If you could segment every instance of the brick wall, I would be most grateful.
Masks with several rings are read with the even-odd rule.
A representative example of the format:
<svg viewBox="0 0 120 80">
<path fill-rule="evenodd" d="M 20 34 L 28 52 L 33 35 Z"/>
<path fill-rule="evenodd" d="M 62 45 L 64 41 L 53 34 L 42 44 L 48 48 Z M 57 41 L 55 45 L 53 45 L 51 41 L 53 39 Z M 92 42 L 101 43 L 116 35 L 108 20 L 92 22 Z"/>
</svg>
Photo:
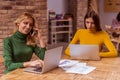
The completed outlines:
<svg viewBox="0 0 120 80">
<path fill-rule="evenodd" d="M 70 0 L 69 3 L 69 7 L 68 5 L 69 9 L 69 11 L 68 9 L 69 13 L 73 14 L 73 19 L 74 17 L 73 22 L 73 29 L 74 31 L 73 32 L 75 33 L 77 29 L 82 28 L 84 28 L 84 17 L 87 11 L 88 7 L 88 1 L 90 0 Z"/>
<path fill-rule="evenodd" d="M 13 23 L 16 18 L 24 12 L 28 12 L 33 13 L 33 14 L 36 18 L 37 22 L 40 26 L 41 31 L 43 34 L 44 38 L 46 41 L 47 43 L 48 38 L 47 18 L 47 12 L 46 14 L 47 10 L 47 0 L 0 0 L 0 54 L 2 54 L 3 40 L 5 38 L 11 34 L 13 30 L 14 26 L 14 24 Z M 88 0 L 70 0 L 69 7 L 69 12 L 73 14 L 74 16 L 73 27 L 74 27 L 73 29 L 75 33 L 76 31 L 76 30 L 80 28 L 85 28 L 83 27 L 84 25 L 84 16 L 87 10 L 88 6 Z"/>
<path fill-rule="evenodd" d="M 32 13 L 35 17 L 40 28 L 42 33 L 43 33 L 44 38 L 46 41 L 47 43 L 47 35 L 48 35 L 47 31 L 48 33 L 47 29 L 48 31 L 47 26 L 47 21 L 46 16 L 47 18 L 46 13 L 47 15 L 46 11 L 47 13 L 46 9 L 47 11 L 47 3 L 46 1 L 48 0 L 0 0 L 0 54 L 2 54 L 3 46 L 3 39 L 10 35 L 12 32 L 14 28 L 14 23 L 13 23 L 16 18 L 24 12 L 28 12 Z"/>
<path fill-rule="evenodd" d="M 87 11 L 88 7 L 88 0 L 77 0 L 77 20 L 76 18 L 77 24 L 77 29 L 82 28 L 84 28 L 84 17 Z"/>
<path fill-rule="evenodd" d="M 68 6 L 68 12 L 73 15 L 73 33 L 77 32 L 76 31 L 77 21 L 76 22 L 77 16 L 77 0 L 70 0 Z"/>
</svg>

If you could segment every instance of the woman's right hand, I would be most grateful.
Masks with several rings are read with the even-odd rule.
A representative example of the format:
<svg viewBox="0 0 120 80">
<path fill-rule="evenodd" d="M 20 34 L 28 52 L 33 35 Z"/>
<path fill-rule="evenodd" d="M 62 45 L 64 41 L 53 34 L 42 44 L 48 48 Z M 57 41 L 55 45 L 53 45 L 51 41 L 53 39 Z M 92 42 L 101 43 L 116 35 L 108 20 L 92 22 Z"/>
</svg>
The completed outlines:
<svg viewBox="0 0 120 80">
<path fill-rule="evenodd" d="M 40 68 L 38 67 L 43 67 L 44 63 L 44 61 L 40 60 L 36 60 L 34 61 L 24 62 L 23 66 L 24 64 L 24 67 L 35 67 Z"/>
</svg>

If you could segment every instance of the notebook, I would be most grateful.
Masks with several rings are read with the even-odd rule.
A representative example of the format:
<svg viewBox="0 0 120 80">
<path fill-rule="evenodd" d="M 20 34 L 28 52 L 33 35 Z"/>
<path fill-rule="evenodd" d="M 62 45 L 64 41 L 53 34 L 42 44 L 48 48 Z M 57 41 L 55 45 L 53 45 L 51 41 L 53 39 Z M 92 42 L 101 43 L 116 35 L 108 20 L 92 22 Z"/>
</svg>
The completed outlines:
<svg viewBox="0 0 120 80">
<path fill-rule="evenodd" d="M 74 44 L 70 44 L 69 47 L 70 47 L 70 51 L 71 59 L 78 59 L 91 60 L 100 60 L 99 51 L 99 46 L 97 45 L 86 45 Z"/>
<path fill-rule="evenodd" d="M 41 73 L 39 74 L 47 72 L 57 67 L 58 67 L 61 57 L 63 47 L 61 47 L 63 46 L 52 49 L 46 51 L 45 53 L 44 62 L 44 66 L 42 68 L 28 67 L 24 69 L 24 71 L 36 73 Z"/>
</svg>

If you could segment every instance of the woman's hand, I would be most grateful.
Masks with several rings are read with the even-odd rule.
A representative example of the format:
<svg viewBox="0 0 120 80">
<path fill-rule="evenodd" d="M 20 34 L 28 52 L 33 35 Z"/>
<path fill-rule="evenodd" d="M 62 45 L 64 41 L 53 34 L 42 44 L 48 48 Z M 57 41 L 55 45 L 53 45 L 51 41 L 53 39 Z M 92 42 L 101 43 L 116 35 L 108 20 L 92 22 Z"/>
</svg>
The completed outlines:
<svg viewBox="0 0 120 80">
<path fill-rule="evenodd" d="M 34 29 L 35 33 L 35 37 L 39 43 L 40 47 L 45 48 L 46 46 L 43 38 L 38 28 L 36 26 Z"/>
<path fill-rule="evenodd" d="M 43 67 L 44 63 L 42 60 L 36 60 L 34 61 L 24 62 L 23 66 L 24 64 L 24 67 L 35 67 L 40 68 L 38 67 Z"/>
</svg>

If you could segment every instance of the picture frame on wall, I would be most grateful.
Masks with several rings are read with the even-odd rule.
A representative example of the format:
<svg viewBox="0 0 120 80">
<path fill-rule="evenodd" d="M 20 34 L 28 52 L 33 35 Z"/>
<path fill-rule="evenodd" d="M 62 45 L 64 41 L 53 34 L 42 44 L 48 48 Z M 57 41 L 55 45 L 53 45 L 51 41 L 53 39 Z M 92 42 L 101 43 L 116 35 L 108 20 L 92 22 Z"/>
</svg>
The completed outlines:
<svg viewBox="0 0 120 80">
<path fill-rule="evenodd" d="M 120 10 L 120 0 L 104 0 L 104 11 L 107 12 L 119 12 Z"/>
</svg>

